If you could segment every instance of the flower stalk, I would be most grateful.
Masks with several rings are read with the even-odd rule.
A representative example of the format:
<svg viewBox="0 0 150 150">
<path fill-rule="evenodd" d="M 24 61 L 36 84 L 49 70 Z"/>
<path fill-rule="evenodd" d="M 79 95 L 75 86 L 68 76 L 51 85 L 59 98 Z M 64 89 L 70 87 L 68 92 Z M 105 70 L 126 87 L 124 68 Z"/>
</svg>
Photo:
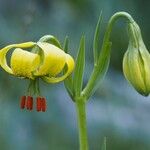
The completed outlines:
<svg viewBox="0 0 150 150">
<path fill-rule="evenodd" d="M 131 16 L 128 13 L 124 12 L 116 12 L 110 19 L 106 28 L 105 34 L 104 35 L 103 42 L 101 47 L 101 51 L 99 53 L 99 43 L 100 27 L 102 18 L 101 15 L 97 24 L 94 37 L 93 45 L 94 59 L 94 63 L 93 70 L 89 79 L 86 85 L 84 87 L 83 84 L 84 67 L 85 63 L 85 38 L 83 35 L 80 41 L 80 44 L 77 57 L 76 60 L 76 66 L 74 72 L 74 74 L 65 79 L 64 83 L 68 93 L 72 99 L 75 103 L 76 108 L 77 112 L 78 124 L 79 132 L 79 136 L 80 150 L 88 150 L 88 136 L 87 132 L 86 111 L 86 104 L 89 99 L 94 93 L 99 85 L 102 81 L 105 76 L 109 66 L 111 52 L 111 48 L 112 42 L 111 44 L 110 38 L 114 23 L 118 20 L 118 19 L 123 18 L 127 20 L 127 26 L 133 24 L 131 25 L 135 24 L 135 22 Z M 64 45 L 64 49 L 67 53 L 68 49 L 68 39 L 66 39 Z M 133 41 L 130 41 L 131 38 L 129 36 L 129 43 Z M 142 55 L 143 58 L 147 57 Z M 147 71 L 149 75 L 150 77 L 150 73 Z M 135 89 L 139 92 L 136 88 Z M 138 42 L 140 41 L 135 41 Z M 130 77 L 129 80 L 131 79 Z"/>
<path fill-rule="evenodd" d="M 77 117 L 79 132 L 79 136 L 80 150 L 88 150 L 88 140 L 87 129 L 86 114 L 86 103 L 84 99 L 82 98 L 78 98 L 80 99 L 77 99 L 75 104 L 76 106 Z"/>
<path fill-rule="evenodd" d="M 100 54 L 96 57 L 98 57 L 97 62 L 95 59 L 94 64 L 94 66 L 93 71 L 90 77 L 89 81 L 86 86 L 82 92 L 82 95 L 88 98 L 85 98 L 88 100 L 90 96 L 94 93 L 98 86 L 105 76 L 106 72 L 107 72 L 110 60 L 111 48 L 112 43 L 110 41 L 110 37 L 113 27 L 114 23 L 120 18 L 125 18 L 127 21 L 127 23 L 133 23 L 134 21 L 133 19 L 128 13 L 124 12 L 117 12 L 119 13 L 115 13 L 110 19 L 107 26 L 105 33 L 101 50 Z M 98 21 L 97 29 L 98 28 L 100 28 L 100 25 Z M 98 49 L 94 49 L 94 51 L 98 51 Z M 96 35 L 98 35 L 97 31 L 95 34 Z M 95 41 L 96 43 L 99 41 Z M 100 19 L 98 20 L 101 20 L 101 16 Z"/>
</svg>

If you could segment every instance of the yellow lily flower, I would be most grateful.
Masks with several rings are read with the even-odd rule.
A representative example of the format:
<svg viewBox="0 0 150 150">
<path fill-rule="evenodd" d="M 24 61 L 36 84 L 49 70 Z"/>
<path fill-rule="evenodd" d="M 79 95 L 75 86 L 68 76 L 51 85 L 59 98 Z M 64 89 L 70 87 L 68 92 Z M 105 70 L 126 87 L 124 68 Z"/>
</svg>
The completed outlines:
<svg viewBox="0 0 150 150">
<path fill-rule="evenodd" d="M 61 49 L 52 44 L 44 42 L 36 42 L 38 43 L 31 42 L 27 42 L 25 43 L 8 45 L 0 50 L 0 64 L 3 69 L 10 74 L 18 77 L 22 77 L 30 79 L 29 92 L 29 96 L 23 96 L 21 102 L 21 108 L 27 107 L 27 109 L 32 110 L 33 103 L 33 99 L 31 95 L 30 88 L 34 88 L 34 93 L 38 94 L 37 101 L 37 111 L 45 111 L 46 107 L 46 99 L 39 96 L 39 91 L 38 78 L 42 78 L 45 82 L 52 83 L 56 83 L 62 81 L 69 76 L 72 72 L 74 68 L 74 61 L 72 57 L 68 54 L 67 54 Z M 9 50 L 12 50 L 10 49 L 14 49 L 14 50 L 10 58 L 10 67 L 7 63 L 7 61 L 6 56 Z M 67 69 L 66 73 L 61 76 L 57 76 L 64 70 L 62 69 L 67 65 Z M 36 46 L 37 47 L 37 51 L 36 52 L 24 50 L 24 49 L 29 48 L 31 49 Z"/>
<path fill-rule="evenodd" d="M 74 67 L 74 61 L 72 57 L 59 48 L 51 44 L 44 42 L 32 43 L 34 42 L 28 42 L 26 43 L 9 45 L 4 48 L 0 50 L 0 64 L 3 69 L 7 72 L 11 74 L 16 76 L 29 78 L 33 79 L 37 77 L 41 77 L 46 81 L 50 83 L 54 83 L 59 82 L 63 80 L 73 71 Z M 42 50 L 43 56 L 41 56 L 37 53 L 30 52 L 22 49 L 20 48 L 31 48 L 36 45 Z M 12 48 L 16 48 L 13 52 L 11 57 L 10 68 L 8 65 L 6 59 L 6 55 L 8 51 L 12 49 Z M 56 77 L 63 69 L 65 65 L 67 65 L 68 69 L 66 73 L 61 77 Z"/>
</svg>

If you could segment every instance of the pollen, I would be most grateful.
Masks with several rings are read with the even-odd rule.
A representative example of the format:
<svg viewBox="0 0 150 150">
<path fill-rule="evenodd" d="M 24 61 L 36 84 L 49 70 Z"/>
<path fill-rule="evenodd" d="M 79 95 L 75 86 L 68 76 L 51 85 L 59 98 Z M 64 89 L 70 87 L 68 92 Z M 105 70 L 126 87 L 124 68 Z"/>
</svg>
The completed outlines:
<svg viewBox="0 0 150 150">
<path fill-rule="evenodd" d="M 21 109 L 24 109 L 25 107 L 26 100 L 26 96 L 22 96 L 21 98 L 21 102 L 20 105 Z"/>
<path fill-rule="evenodd" d="M 46 99 L 42 97 L 37 97 L 36 100 L 36 109 L 39 113 L 39 111 L 45 112 L 46 110 Z"/>
<path fill-rule="evenodd" d="M 27 100 L 26 107 L 28 110 L 32 110 L 33 108 L 33 97 L 29 96 L 27 96 Z"/>
<path fill-rule="evenodd" d="M 20 108 L 23 109 L 25 108 L 30 111 L 33 110 L 33 105 L 34 101 L 32 96 L 22 96 L 21 99 L 20 104 Z M 38 96 L 36 99 L 36 108 L 37 112 L 42 112 L 40 111 L 45 112 L 46 110 L 46 106 L 47 108 L 46 102 L 46 98 Z"/>
<path fill-rule="evenodd" d="M 38 97 L 36 99 L 36 109 L 38 112 L 41 111 L 41 99 L 42 98 Z"/>
<path fill-rule="evenodd" d="M 41 108 L 44 113 L 46 110 L 46 100 L 47 99 L 43 98 L 41 100 L 41 107 L 43 108 Z"/>
</svg>

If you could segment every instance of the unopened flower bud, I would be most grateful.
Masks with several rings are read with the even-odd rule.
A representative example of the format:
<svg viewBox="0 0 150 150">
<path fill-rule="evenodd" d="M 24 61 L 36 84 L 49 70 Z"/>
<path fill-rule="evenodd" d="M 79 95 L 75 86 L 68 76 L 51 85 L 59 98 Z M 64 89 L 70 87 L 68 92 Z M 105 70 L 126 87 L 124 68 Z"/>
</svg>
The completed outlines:
<svg viewBox="0 0 150 150">
<path fill-rule="evenodd" d="M 144 44 L 139 26 L 134 22 L 133 23 L 129 23 L 129 45 L 127 50 L 124 56 L 123 63 L 123 71 L 126 78 L 139 93 L 145 96 L 148 96 L 150 92 L 150 55 Z"/>
</svg>

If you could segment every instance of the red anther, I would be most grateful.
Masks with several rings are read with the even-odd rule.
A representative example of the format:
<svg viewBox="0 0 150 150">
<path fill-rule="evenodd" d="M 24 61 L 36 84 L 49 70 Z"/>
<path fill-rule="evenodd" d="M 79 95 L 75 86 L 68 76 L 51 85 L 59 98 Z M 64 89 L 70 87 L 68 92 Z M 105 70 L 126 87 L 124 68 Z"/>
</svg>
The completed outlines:
<svg viewBox="0 0 150 150">
<path fill-rule="evenodd" d="M 29 102 L 29 110 L 32 110 L 33 108 L 33 97 L 30 97 Z"/>
<path fill-rule="evenodd" d="M 41 106 L 42 112 L 45 112 L 46 110 L 46 99 L 45 98 L 41 98 Z"/>
<path fill-rule="evenodd" d="M 31 110 L 31 109 L 33 106 L 32 107 L 33 103 L 33 98 L 31 96 L 27 96 L 27 100 L 26 107 L 27 109 Z"/>
<path fill-rule="evenodd" d="M 36 109 L 38 112 L 41 111 L 41 99 L 42 98 L 38 97 L 36 99 Z"/>
<path fill-rule="evenodd" d="M 25 107 L 26 100 L 26 96 L 22 96 L 21 98 L 21 102 L 20 105 L 21 109 L 24 109 Z"/>
</svg>

